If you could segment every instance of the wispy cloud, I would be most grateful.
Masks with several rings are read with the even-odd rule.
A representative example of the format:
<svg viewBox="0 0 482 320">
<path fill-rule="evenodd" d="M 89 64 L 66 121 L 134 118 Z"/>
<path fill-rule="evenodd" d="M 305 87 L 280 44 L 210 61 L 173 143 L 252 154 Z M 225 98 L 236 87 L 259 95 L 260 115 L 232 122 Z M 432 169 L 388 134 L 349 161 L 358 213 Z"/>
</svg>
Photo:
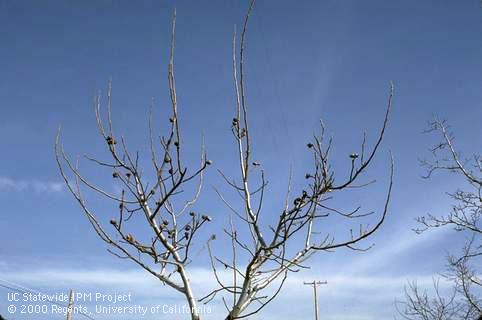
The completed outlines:
<svg viewBox="0 0 482 320">
<path fill-rule="evenodd" d="M 264 312 L 258 316 L 254 316 L 252 320 L 300 319 L 312 314 L 312 290 L 302 283 L 315 279 L 328 280 L 328 285 L 319 288 L 320 310 L 324 320 L 360 320 L 392 318 L 396 312 L 394 302 L 403 296 L 404 288 L 410 281 L 416 281 L 420 289 L 431 292 L 433 284 L 433 277 L 437 277 L 436 271 L 432 274 L 414 269 L 408 270 L 402 274 L 394 274 L 379 272 L 380 267 L 409 259 L 410 253 L 426 246 L 430 246 L 448 234 L 443 229 L 420 235 L 404 229 L 390 236 L 383 246 L 376 247 L 354 263 L 350 263 L 331 271 L 320 268 L 314 268 L 309 272 L 291 274 L 277 300 Z M 181 305 L 185 303 L 182 296 L 164 286 L 156 279 L 145 272 L 134 268 L 123 269 L 109 266 L 94 269 L 76 268 L 60 263 L 53 268 L 43 268 L 31 270 L 5 265 L 0 278 L 21 284 L 49 291 L 59 290 L 66 291 L 71 288 L 87 292 L 131 292 L 136 302 L 150 305 L 163 301 L 169 304 Z M 194 267 L 189 271 L 194 291 L 199 296 L 207 293 L 217 285 L 209 268 Z M 206 316 L 205 320 L 218 319 L 223 316 L 224 310 L 220 298 L 212 302 L 214 313 Z M 220 279 L 230 279 L 231 275 L 228 271 L 221 270 Z M 441 281 L 441 289 L 449 289 L 448 284 Z M 146 320 L 157 319 L 154 317 L 145 317 Z M 167 317 L 166 320 L 179 319 Z"/>
<path fill-rule="evenodd" d="M 87 286 L 91 285 L 129 287 L 134 286 L 147 288 L 157 283 L 154 277 L 141 270 L 135 269 L 122 270 L 109 268 L 103 269 L 85 270 L 65 269 L 60 268 L 56 269 L 39 269 L 34 271 L 20 270 L 13 270 L 3 271 L 2 277 L 8 277 L 11 281 L 26 282 L 36 285 L 46 285 L 67 283 L 76 286 Z M 330 277 L 330 283 L 335 287 L 345 288 L 351 286 L 355 288 L 368 287 L 375 289 L 380 289 L 388 287 L 397 287 L 406 283 L 407 277 L 371 276 L 344 276 L 338 275 Z M 216 283 L 211 270 L 206 268 L 194 268 L 190 270 L 191 280 L 194 286 L 207 287 Z M 296 287 L 297 284 L 301 284 L 308 275 L 293 275 L 285 282 L 289 286 Z M 430 284 L 433 279 L 429 276 L 417 277 L 423 285 Z M 221 279 L 228 279 L 232 274 L 228 271 L 218 271 Z M 309 277 L 315 277 L 317 276 L 310 272 Z"/>
<path fill-rule="evenodd" d="M 366 253 L 354 263 L 338 269 L 340 274 L 362 275 L 371 274 L 374 270 L 377 271 L 385 266 L 389 266 L 395 263 L 399 262 L 403 264 L 409 261 L 411 253 L 415 252 L 421 248 L 433 245 L 439 243 L 441 239 L 449 235 L 451 230 L 450 228 L 437 228 L 421 234 L 417 234 L 409 228 L 406 228 L 394 233 L 382 242 L 376 244 L 374 248 Z M 435 272 L 441 270 L 433 270 Z"/>
<path fill-rule="evenodd" d="M 8 177 L 0 176 L 0 190 L 15 191 L 19 192 L 24 191 L 31 191 L 37 193 L 58 193 L 63 191 L 64 187 L 63 183 L 59 182 L 49 181 L 44 181 L 33 179 L 32 180 L 14 179 Z"/>
<path fill-rule="evenodd" d="M 59 267 L 55 269 L 40 269 L 32 271 L 11 269 L 2 273 L 1 279 L 36 288 L 41 288 L 48 293 L 59 291 L 66 292 L 69 288 L 74 288 L 80 292 L 132 293 L 134 302 L 148 305 L 162 301 L 171 304 L 181 305 L 185 303 L 182 296 L 164 286 L 154 278 L 141 270 L 135 269 L 124 270 L 109 268 L 103 268 L 91 270 L 66 268 Z M 330 276 L 328 285 L 319 289 L 320 309 L 325 319 L 338 320 L 345 319 L 359 320 L 379 318 L 394 313 L 393 301 L 403 293 L 403 288 L 407 283 L 408 279 L 404 277 L 368 276 Z M 306 316 L 311 314 L 312 291 L 302 283 L 310 278 L 323 278 L 323 274 L 310 273 L 309 275 L 294 274 L 289 278 L 278 300 L 274 302 L 270 310 L 252 319 L 290 319 L 301 314 Z M 204 268 L 191 268 L 190 273 L 194 291 L 199 295 L 206 293 L 216 285 L 210 269 Z M 420 287 L 426 289 L 430 289 L 432 282 L 432 276 L 419 276 L 413 275 Z M 204 317 L 208 319 L 218 319 L 223 314 L 223 308 L 218 298 L 212 306 L 215 313 Z M 221 278 L 229 278 L 229 272 L 222 272 Z M 346 309 L 347 302 L 351 308 Z M 296 304 L 296 308 L 291 307 Z"/>
</svg>

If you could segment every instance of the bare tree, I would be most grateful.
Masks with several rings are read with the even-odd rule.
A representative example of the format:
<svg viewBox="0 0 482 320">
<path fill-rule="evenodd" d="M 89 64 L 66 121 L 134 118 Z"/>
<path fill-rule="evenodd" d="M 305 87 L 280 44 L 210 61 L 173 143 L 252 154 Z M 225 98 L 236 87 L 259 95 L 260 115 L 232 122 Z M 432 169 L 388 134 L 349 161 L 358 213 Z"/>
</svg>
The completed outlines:
<svg viewBox="0 0 482 320">
<path fill-rule="evenodd" d="M 457 232 L 465 234 L 467 240 L 459 255 L 449 255 L 447 271 L 441 276 L 453 284 L 452 294 L 448 297 L 443 298 L 440 292 L 436 287 L 435 296 L 430 299 L 426 293 L 421 296 L 416 285 L 411 285 L 406 292 L 406 299 L 400 303 L 408 308 L 402 308 L 400 313 L 408 319 L 477 319 L 482 316 L 482 300 L 476 295 L 481 293 L 482 283 L 480 276 L 480 265 L 482 254 L 482 246 L 480 242 L 482 231 L 481 221 L 482 213 L 482 165 L 482 157 L 478 154 L 474 154 L 468 159 L 463 158 L 454 145 L 454 136 L 446 122 L 436 119 L 429 123 L 428 133 L 436 133 L 439 137 L 437 144 L 431 149 L 433 160 L 422 160 L 422 165 L 427 168 L 427 174 L 423 177 L 428 179 L 437 172 L 446 172 L 454 174 L 462 180 L 465 186 L 448 195 L 454 202 L 448 215 L 438 216 L 431 214 L 417 218 L 420 227 L 415 230 L 418 234 L 434 228 L 451 227 Z"/>
<path fill-rule="evenodd" d="M 433 280 L 433 294 L 429 294 L 426 290 L 421 290 L 416 282 L 409 283 L 405 288 L 405 295 L 403 300 L 397 301 L 396 306 L 398 313 L 405 319 L 430 320 L 435 319 L 439 320 L 462 319 L 467 319 L 464 311 L 464 305 L 457 299 L 457 294 L 456 290 L 452 290 L 447 296 L 443 293 L 440 287 L 440 278 Z"/>
<path fill-rule="evenodd" d="M 238 221 L 231 224 L 231 228 L 225 232 L 231 240 L 232 248 L 232 259 L 228 261 L 214 257 L 210 246 L 208 246 L 213 268 L 219 287 L 200 300 L 208 301 L 221 292 L 229 294 L 232 298 L 231 304 L 223 297 L 226 308 L 229 313 L 227 319 L 238 319 L 247 317 L 258 312 L 277 296 L 290 272 L 295 272 L 302 268 L 308 268 L 303 264 L 315 251 L 330 251 L 340 248 L 363 250 L 355 245 L 374 233 L 382 224 L 386 216 L 392 185 L 391 178 L 383 211 L 371 228 L 360 226 L 358 233 L 348 230 L 347 238 L 339 239 L 333 234 L 326 234 L 320 238 L 314 238 L 318 233 L 316 228 L 319 221 L 331 215 L 337 215 L 344 220 L 350 220 L 365 217 L 372 213 L 362 213 L 360 205 L 350 212 L 345 212 L 330 205 L 330 201 L 336 194 L 348 189 L 363 186 L 356 183 L 376 154 L 385 132 L 392 103 L 393 87 L 391 87 L 386 111 L 383 123 L 374 146 L 367 152 L 365 136 L 359 152 L 349 155 L 351 165 L 346 179 L 337 179 L 330 158 L 332 139 L 325 134 L 325 126 L 321 123 L 319 136 L 314 136 L 307 146 L 313 157 L 313 166 L 305 176 L 306 182 L 304 188 L 298 191 L 292 191 L 291 174 L 284 205 L 284 209 L 276 215 L 276 220 L 263 224 L 263 203 L 267 190 L 267 181 L 261 164 L 253 159 L 251 148 L 253 139 L 250 135 L 244 71 L 244 56 L 247 26 L 254 2 L 253 0 L 244 21 L 240 38 L 239 55 L 239 64 L 236 56 L 236 35 L 233 42 L 233 70 L 236 101 L 236 112 L 232 122 L 232 131 L 237 148 L 240 170 L 238 179 L 230 179 L 223 171 L 219 171 L 227 184 L 242 198 L 241 209 L 237 205 L 226 201 L 223 193 L 217 190 L 219 195 Z M 232 271 L 232 279 L 227 283 L 221 280 L 216 267 L 217 263 Z"/>
<path fill-rule="evenodd" d="M 268 184 L 261 164 L 252 160 L 252 137 L 249 127 L 244 68 L 244 55 L 248 22 L 254 5 L 252 1 L 245 17 L 240 38 L 239 54 L 236 48 L 236 33 L 233 38 L 233 74 L 236 99 L 236 109 L 231 128 L 238 156 L 239 178 L 230 179 L 226 173 L 219 171 L 226 182 L 242 199 L 241 203 L 232 203 L 216 188 L 217 194 L 232 212 L 230 228 L 223 230 L 230 240 L 233 257 L 228 260 L 214 256 L 212 245 L 216 235 L 210 236 L 207 245 L 215 280 L 220 287 L 197 300 L 193 294 L 187 268 L 192 258 L 192 246 L 201 242 L 197 236 L 211 217 L 193 212 L 191 208 L 199 198 L 204 172 L 210 164 L 203 147 L 199 168 L 188 170 L 182 157 L 183 150 L 177 105 L 173 63 L 174 55 L 175 15 L 173 21 L 171 51 L 168 74 L 168 79 L 172 111 L 170 131 L 156 143 L 153 138 L 151 120 L 149 124 L 151 157 L 154 184 L 149 186 L 146 170 L 139 166 L 141 156 L 129 152 L 124 139 L 115 135 L 111 115 L 111 82 L 107 94 L 107 122 L 102 119 L 100 97 L 95 99 L 95 111 L 100 134 L 105 141 L 111 161 L 104 161 L 88 156 L 87 160 L 106 168 L 121 187 L 119 194 L 113 194 L 93 184 L 82 175 L 77 164 L 70 160 L 64 151 L 58 135 L 55 147 L 58 166 L 65 183 L 80 205 L 99 237 L 112 247 L 111 253 L 121 258 L 131 260 L 165 284 L 184 295 L 191 309 L 191 320 L 201 319 L 196 302 L 208 303 L 218 295 L 222 296 L 227 312 L 226 319 L 241 319 L 257 313 L 278 295 L 289 273 L 309 267 L 303 263 L 316 251 L 331 251 L 342 248 L 363 251 L 369 249 L 357 244 L 371 236 L 383 223 L 387 213 L 392 187 L 393 165 L 392 161 L 389 186 L 381 214 L 368 225 L 356 224 L 359 230 L 353 231 L 353 221 L 373 216 L 374 212 L 362 212 L 360 205 L 348 213 L 330 204 L 334 196 L 348 190 L 369 185 L 359 181 L 379 150 L 387 126 L 392 103 L 393 89 L 391 84 L 386 110 L 380 130 L 372 147 L 368 147 L 365 133 L 358 153 L 349 154 L 349 169 L 344 179 L 335 174 L 330 158 L 333 140 L 325 135 L 325 126 L 321 123 L 320 134 L 306 145 L 313 158 L 313 166 L 305 176 L 305 187 L 298 191 L 293 191 L 291 174 L 282 211 L 278 213 L 264 213 L 263 206 Z M 88 208 L 82 191 L 85 187 L 118 204 L 119 211 L 117 219 L 112 219 L 110 231 L 103 224 L 105 219 Z M 346 234 L 337 236 L 332 232 L 320 236 L 317 228 L 320 221 L 330 216 L 338 216 L 337 229 L 342 222 L 346 227 Z M 129 230 L 133 219 L 143 219 L 145 227 L 150 230 L 150 238 L 132 234 Z M 187 198 L 180 192 L 196 181 L 192 198 Z M 220 265 L 232 275 L 227 277 L 217 269 Z"/>
<path fill-rule="evenodd" d="M 105 141 L 111 160 L 106 162 L 86 155 L 86 159 L 110 171 L 121 190 L 119 194 L 113 194 L 87 180 L 79 171 L 78 164 L 72 162 L 66 154 L 60 142 L 60 131 L 55 144 L 56 158 L 60 172 L 68 188 L 80 205 L 93 228 L 100 238 L 115 249 L 108 251 L 122 259 L 129 259 L 170 287 L 184 295 L 192 311 L 192 319 L 199 319 L 198 310 L 186 269 L 190 261 L 190 250 L 200 229 L 212 219 L 208 216 L 196 213 L 190 210 L 198 199 L 201 191 L 204 172 L 211 163 L 206 157 L 203 145 L 202 149 L 199 168 L 189 169 L 185 166 L 183 158 L 183 145 L 178 110 L 174 71 L 174 51 L 175 17 L 174 12 L 170 58 L 168 69 L 168 78 L 171 108 L 170 128 L 167 134 L 155 140 L 152 128 L 151 114 L 148 121 L 150 152 L 154 178 L 145 177 L 149 174 L 139 166 L 139 153 L 132 154 L 128 149 L 124 137 L 118 138 L 114 131 L 111 113 L 112 83 L 109 82 L 107 94 L 107 122 L 102 117 L 101 99 L 100 95 L 95 98 L 94 107 L 100 135 Z M 85 187 L 118 205 L 118 217 L 110 220 L 112 232 L 107 230 L 98 216 L 88 208 L 81 186 Z M 143 219 L 149 232 L 136 235 L 129 232 L 130 226 L 136 219 Z M 189 197 L 180 191 L 195 182 L 193 195 Z M 73 174 L 73 182 L 69 179 L 66 168 Z M 151 260 L 147 263 L 142 257 L 147 257 Z M 141 234 L 150 234 L 150 237 L 142 237 Z"/>
</svg>

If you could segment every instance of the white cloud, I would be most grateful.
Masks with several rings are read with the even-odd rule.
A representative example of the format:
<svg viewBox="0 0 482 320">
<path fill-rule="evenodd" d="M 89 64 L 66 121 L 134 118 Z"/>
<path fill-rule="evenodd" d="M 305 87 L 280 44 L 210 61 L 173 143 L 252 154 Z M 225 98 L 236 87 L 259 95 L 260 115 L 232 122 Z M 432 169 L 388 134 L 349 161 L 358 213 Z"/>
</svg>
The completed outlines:
<svg viewBox="0 0 482 320">
<path fill-rule="evenodd" d="M 15 179 L 7 178 L 9 177 L 0 176 L 0 190 L 15 191 L 19 192 L 26 191 L 31 191 L 37 193 L 58 193 L 64 191 L 64 184 L 60 182 L 42 181 L 34 179 L 30 180 Z"/>
<path fill-rule="evenodd" d="M 3 272 L 2 277 L 7 280 L 22 283 L 28 283 L 34 286 L 64 286 L 83 287 L 94 286 L 110 288 L 134 288 L 140 291 L 152 289 L 158 287 L 160 283 L 156 278 L 141 270 L 135 269 L 124 270 L 108 269 L 84 270 L 62 269 L 54 269 L 44 270 L 40 269 L 35 271 L 9 271 Z M 418 284 L 424 287 L 432 285 L 432 276 L 415 276 L 405 277 L 336 275 L 329 277 L 329 290 L 330 294 L 344 295 L 359 290 L 373 290 L 382 292 L 386 290 L 401 289 L 411 278 L 417 279 Z M 189 272 L 192 284 L 195 289 L 205 291 L 216 285 L 211 269 L 193 268 Z M 323 278 L 322 274 L 305 273 L 303 274 L 292 274 L 285 283 L 286 289 L 292 293 L 298 291 L 307 292 L 302 283 L 310 278 Z M 221 279 L 228 279 L 232 274 L 228 271 L 217 271 Z"/>
<path fill-rule="evenodd" d="M 378 268 L 400 262 L 405 265 L 410 258 L 409 255 L 420 247 L 427 246 L 439 242 L 441 238 L 447 236 L 451 230 L 450 228 L 438 228 L 419 234 L 407 228 L 393 234 L 388 238 L 378 242 L 372 249 L 356 260 L 357 262 L 338 269 L 340 274 L 363 275 L 370 273 Z M 433 270 L 436 272 L 441 270 Z"/>
<path fill-rule="evenodd" d="M 131 292 L 135 303 L 144 303 L 148 305 L 161 301 L 178 305 L 184 305 L 184 298 L 176 292 L 164 286 L 152 276 L 141 270 L 137 269 L 121 270 L 112 268 L 89 270 L 84 269 L 80 270 L 59 268 L 55 269 L 40 269 L 32 271 L 9 269 L 2 273 L 0 281 L 5 280 L 35 289 L 43 288 L 46 293 L 59 292 L 67 292 L 71 287 L 81 292 L 126 293 Z M 416 279 L 419 286 L 425 289 L 430 289 L 432 285 L 432 276 L 389 277 L 337 275 L 329 277 L 329 285 L 321 287 L 319 291 L 320 307 L 326 319 L 338 320 L 345 319 L 361 320 L 377 318 L 378 312 L 382 310 L 387 313 L 393 313 L 393 303 L 395 298 L 403 295 L 403 288 L 407 283 L 409 279 Z M 303 281 L 316 278 L 323 279 L 326 275 L 314 273 L 304 274 L 292 274 L 287 281 L 281 295 L 272 305 L 272 310 L 252 319 L 289 319 L 291 314 L 311 314 L 312 291 L 303 285 Z M 206 293 L 216 285 L 210 269 L 204 268 L 191 268 L 190 273 L 194 291 L 199 296 Z M 219 299 L 213 304 L 217 317 L 206 317 L 206 319 L 218 319 L 222 314 L 223 308 Z M 229 277 L 229 272 L 223 271 L 221 277 Z M 355 310 L 345 309 L 347 302 Z"/>
<path fill-rule="evenodd" d="M 385 246 L 376 249 L 359 258 L 357 262 L 330 272 L 316 268 L 310 271 L 291 274 L 287 280 L 280 296 L 263 312 L 258 316 L 252 317 L 253 320 L 261 319 L 266 320 L 299 318 L 312 314 L 312 291 L 302 283 L 316 279 L 328 280 L 328 285 L 319 288 L 320 310 L 324 319 L 337 320 L 357 320 L 391 318 L 395 313 L 394 300 L 403 296 L 403 288 L 411 281 L 416 281 L 420 289 L 431 291 L 435 274 L 418 274 L 390 275 L 374 273 L 372 268 L 406 258 L 406 254 L 421 246 L 429 245 L 446 233 L 443 229 L 418 236 L 406 230 L 393 235 L 393 239 L 387 240 Z M 57 290 L 66 291 L 70 288 L 87 291 L 93 290 L 109 293 L 130 291 L 137 302 L 152 304 L 162 301 L 171 304 L 184 305 L 183 297 L 176 292 L 164 286 L 154 277 L 139 269 L 133 268 L 125 270 L 112 268 L 86 269 L 59 266 L 51 269 L 36 269 L 32 271 L 6 266 L 1 275 L 2 279 L 45 290 Z M 198 297 L 209 292 L 216 284 L 211 270 L 207 268 L 193 267 L 189 271 L 194 291 Z M 215 314 L 205 317 L 206 320 L 217 319 L 223 316 L 223 306 L 219 299 L 212 304 Z M 229 279 L 231 273 L 221 270 L 221 279 Z M 446 283 L 440 282 L 441 289 L 448 287 Z"/>
</svg>

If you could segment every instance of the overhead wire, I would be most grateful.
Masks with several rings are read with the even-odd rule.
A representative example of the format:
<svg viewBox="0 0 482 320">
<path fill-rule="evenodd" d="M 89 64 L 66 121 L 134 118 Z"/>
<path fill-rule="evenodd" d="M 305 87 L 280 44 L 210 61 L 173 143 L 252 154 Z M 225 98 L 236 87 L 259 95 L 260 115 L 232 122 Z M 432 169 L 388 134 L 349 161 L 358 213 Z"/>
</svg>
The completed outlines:
<svg viewBox="0 0 482 320">
<path fill-rule="evenodd" d="M 38 295 L 49 295 L 39 291 L 35 290 L 7 280 L 1 279 L 0 280 L 0 287 L 7 289 L 12 290 L 19 293 L 32 293 Z M 55 301 L 48 300 L 43 302 L 63 307 L 68 307 L 68 304 L 63 304 Z M 95 320 L 94 318 L 84 312 L 78 311 L 78 314 L 83 316 L 90 320 Z"/>
</svg>

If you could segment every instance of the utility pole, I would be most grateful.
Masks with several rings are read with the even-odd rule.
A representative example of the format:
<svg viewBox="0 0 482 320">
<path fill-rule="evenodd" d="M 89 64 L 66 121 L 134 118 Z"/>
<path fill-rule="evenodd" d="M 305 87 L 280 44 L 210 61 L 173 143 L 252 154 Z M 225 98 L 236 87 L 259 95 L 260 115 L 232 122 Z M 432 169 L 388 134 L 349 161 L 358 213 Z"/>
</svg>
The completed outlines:
<svg viewBox="0 0 482 320">
<path fill-rule="evenodd" d="M 314 293 L 314 306 L 315 316 L 315 320 L 319 320 L 318 302 L 317 291 L 318 286 L 319 286 L 323 284 L 327 284 L 327 281 L 315 281 L 315 280 L 311 282 L 304 282 L 304 285 L 308 285 L 313 287 Z"/>
<path fill-rule="evenodd" d="M 73 307 L 74 299 L 74 292 L 71 288 L 69 296 L 69 301 L 67 311 L 67 315 L 66 320 L 72 320 Z"/>
</svg>

